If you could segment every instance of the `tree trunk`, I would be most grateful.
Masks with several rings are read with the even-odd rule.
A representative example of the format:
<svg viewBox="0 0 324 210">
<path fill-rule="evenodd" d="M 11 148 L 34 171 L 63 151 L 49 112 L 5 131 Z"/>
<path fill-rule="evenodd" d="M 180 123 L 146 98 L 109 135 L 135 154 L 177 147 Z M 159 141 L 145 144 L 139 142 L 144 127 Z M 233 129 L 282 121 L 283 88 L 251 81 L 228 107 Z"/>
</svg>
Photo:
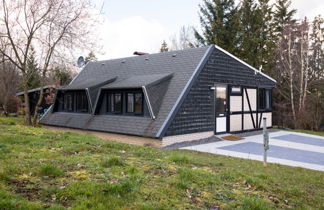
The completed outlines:
<svg viewBox="0 0 324 210">
<path fill-rule="evenodd" d="M 39 97 L 37 103 L 35 107 L 35 109 L 32 121 L 33 126 L 36 126 L 38 123 L 38 110 L 42 102 L 43 98 L 43 83 L 40 88 L 40 92 Z"/>
<path fill-rule="evenodd" d="M 289 73 L 290 79 L 289 77 L 290 89 L 290 97 L 292 113 L 293 114 L 294 126 L 296 126 L 296 114 L 294 100 L 294 95 L 293 78 L 292 60 L 291 55 L 292 57 L 291 42 L 292 42 L 291 38 L 291 34 L 290 32 L 288 39 L 288 63 Z"/>
<path fill-rule="evenodd" d="M 300 57 L 301 70 L 300 71 L 300 79 L 299 83 L 300 81 L 299 90 L 300 88 L 299 93 L 300 91 L 299 96 L 299 101 L 298 112 L 302 112 L 301 111 L 303 107 L 302 104 L 304 92 L 303 94 L 304 87 L 303 89 L 304 83 L 304 55 L 303 57 L 304 52 L 304 48 L 303 44 L 304 46 L 303 35 L 301 39 Z"/>
<path fill-rule="evenodd" d="M 23 83 L 24 85 L 23 86 L 25 106 L 25 124 L 29 126 L 32 125 L 31 115 L 30 110 L 30 106 L 28 92 L 27 77 L 28 76 L 24 74 L 23 77 L 24 82 Z"/>
</svg>

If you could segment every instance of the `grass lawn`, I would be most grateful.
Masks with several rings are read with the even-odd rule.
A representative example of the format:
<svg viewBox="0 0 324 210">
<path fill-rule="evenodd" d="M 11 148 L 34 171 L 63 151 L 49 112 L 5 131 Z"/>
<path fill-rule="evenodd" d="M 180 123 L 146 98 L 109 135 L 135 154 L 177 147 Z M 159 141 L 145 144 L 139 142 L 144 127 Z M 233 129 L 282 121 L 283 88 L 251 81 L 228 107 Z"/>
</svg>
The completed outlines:
<svg viewBox="0 0 324 210">
<path fill-rule="evenodd" d="M 324 136 L 324 132 L 322 131 L 318 131 L 304 130 L 300 130 L 296 129 L 298 130 L 291 130 L 291 131 L 303 133 L 315 135 L 322 136 Z"/>
<path fill-rule="evenodd" d="M 300 168 L 296 168 L 274 164 L 269 164 L 269 168 L 263 168 L 262 163 L 254 161 L 189 151 L 176 150 L 172 151 L 162 150 L 149 147 L 134 146 L 108 141 L 104 141 L 88 135 L 47 130 L 22 126 L 20 119 L 8 118 L 0 118 L 0 209 L 62 209 L 67 208 L 80 209 L 215 209 L 219 206 L 222 210 L 235 208 L 248 209 L 296 208 L 305 209 L 324 209 L 324 173 Z"/>
</svg>

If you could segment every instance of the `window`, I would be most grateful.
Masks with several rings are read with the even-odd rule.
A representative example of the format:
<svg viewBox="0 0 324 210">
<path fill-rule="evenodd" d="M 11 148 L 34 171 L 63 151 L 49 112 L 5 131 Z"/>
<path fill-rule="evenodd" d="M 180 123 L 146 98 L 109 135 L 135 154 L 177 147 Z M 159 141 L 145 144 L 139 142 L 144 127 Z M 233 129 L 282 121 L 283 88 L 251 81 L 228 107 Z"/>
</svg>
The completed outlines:
<svg viewBox="0 0 324 210">
<path fill-rule="evenodd" d="M 218 115 L 218 113 L 222 114 L 222 113 L 226 112 L 226 100 L 227 86 L 223 85 L 217 85 L 216 88 L 215 92 L 216 96 L 215 101 L 215 111 Z"/>
<path fill-rule="evenodd" d="M 64 93 L 63 104 L 63 110 L 66 111 L 73 111 L 73 94 L 71 93 L 66 93 L 65 95 Z"/>
<path fill-rule="evenodd" d="M 121 113 L 122 111 L 122 94 L 120 93 L 109 93 L 107 99 L 108 97 L 108 103 L 107 101 L 108 107 L 108 112 L 113 113 Z"/>
<path fill-rule="evenodd" d="M 127 93 L 127 113 L 142 114 L 143 102 L 143 98 L 142 93 Z"/>
<path fill-rule="evenodd" d="M 130 113 L 134 112 L 134 94 L 132 93 L 127 93 L 127 112 Z"/>
<path fill-rule="evenodd" d="M 241 95 L 242 91 L 241 87 L 239 86 L 233 86 L 231 89 L 231 95 Z"/>
<path fill-rule="evenodd" d="M 270 91 L 272 90 L 262 88 L 260 89 L 259 90 L 258 98 L 259 104 L 258 108 L 262 110 L 267 110 L 271 109 L 271 93 Z"/>
<path fill-rule="evenodd" d="M 135 96 L 135 105 L 134 107 L 135 113 L 142 113 L 143 101 L 142 93 L 136 93 Z"/>
<path fill-rule="evenodd" d="M 87 96 L 85 92 L 80 92 L 76 93 L 76 111 L 79 112 L 88 112 L 88 101 Z"/>
</svg>

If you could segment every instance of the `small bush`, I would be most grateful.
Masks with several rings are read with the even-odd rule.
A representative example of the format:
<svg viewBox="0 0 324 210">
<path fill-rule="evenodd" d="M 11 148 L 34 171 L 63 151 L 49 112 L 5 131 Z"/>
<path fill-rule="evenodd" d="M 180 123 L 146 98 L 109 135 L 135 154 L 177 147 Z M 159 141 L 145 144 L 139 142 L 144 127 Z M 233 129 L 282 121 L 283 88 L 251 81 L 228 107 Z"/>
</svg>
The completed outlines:
<svg viewBox="0 0 324 210">
<path fill-rule="evenodd" d="M 106 168 L 114 166 L 123 166 L 125 165 L 124 161 L 117 157 L 113 157 L 102 161 L 101 166 Z"/>
<path fill-rule="evenodd" d="M 170 160 L 173 162 L 180 164 L 188 164 L 190 162 L 188 157 L 183 155 L 172 155 L 174 156 L 170 156 Z"/>
<path fill-rule="evenodd" d="M 55 166 L 50 164 L 45 164 L 47 165 L 44 165 L 40 167 L 38 172 L 40 173 L 37 173 L 41 176 L 45 176 L 58 177 L 63 175 L 63 173 L 59 168 Z"/>
</svg>

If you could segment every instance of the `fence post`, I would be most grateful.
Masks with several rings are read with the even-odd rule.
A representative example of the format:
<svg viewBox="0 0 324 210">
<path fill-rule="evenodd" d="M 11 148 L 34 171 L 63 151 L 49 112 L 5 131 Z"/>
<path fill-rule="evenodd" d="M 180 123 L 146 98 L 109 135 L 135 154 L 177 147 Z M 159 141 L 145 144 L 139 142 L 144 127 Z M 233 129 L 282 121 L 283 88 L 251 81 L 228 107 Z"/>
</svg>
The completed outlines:
<svg viewBox="0 0 324 210">
<path fill-rule="evenodd" d="M 267 129 L 266 120 L 268 118 L 263 118 L 263 135 L 264 151 L 264 164 L 263 162 L 264 167 L 267 167 L 267 151 L 269 148 L 269 137 Z"/>
</svg>

